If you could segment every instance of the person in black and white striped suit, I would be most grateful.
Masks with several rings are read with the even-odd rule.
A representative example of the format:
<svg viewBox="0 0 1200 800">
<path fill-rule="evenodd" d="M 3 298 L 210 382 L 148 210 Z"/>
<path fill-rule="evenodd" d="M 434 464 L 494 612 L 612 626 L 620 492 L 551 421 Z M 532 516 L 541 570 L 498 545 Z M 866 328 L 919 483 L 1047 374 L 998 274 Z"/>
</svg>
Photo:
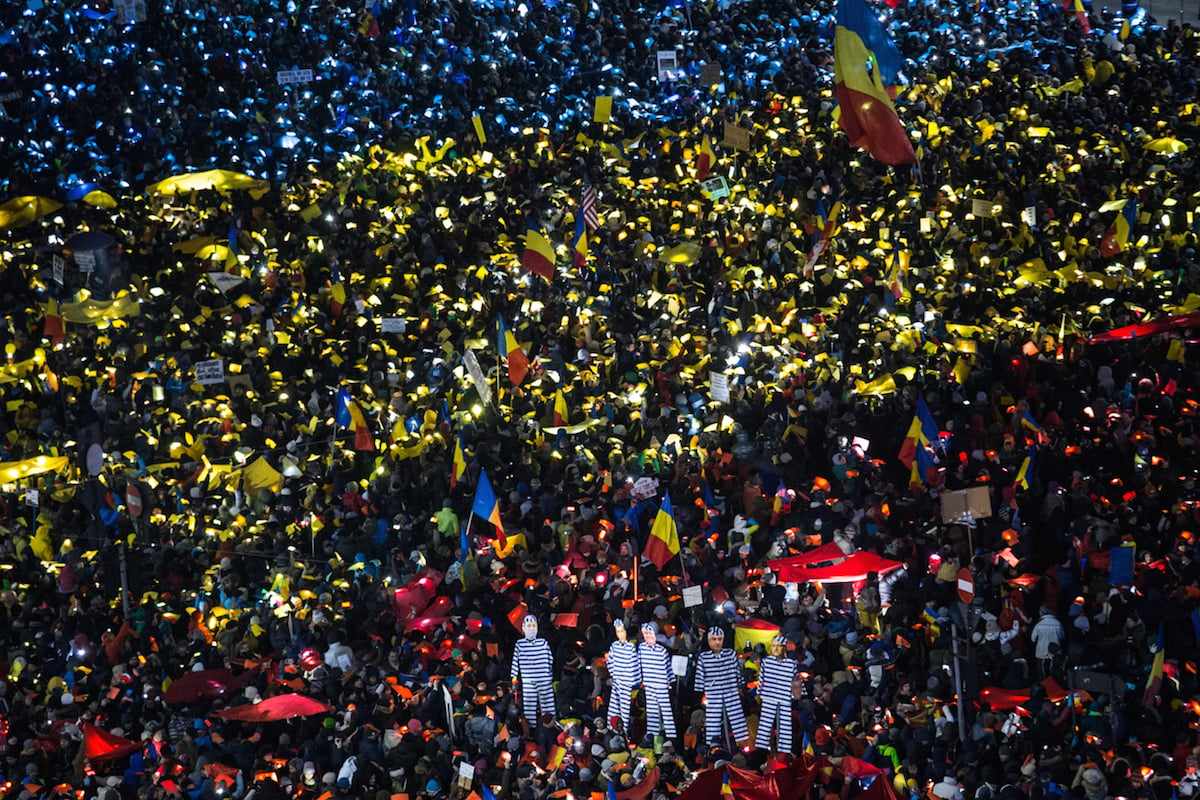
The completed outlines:
<svg viewBox="0 0 1200 800">
<path fill-rule="evenodd" d="M 792 753 L 792 726 L 793 716 L 792 707 L 794 682 L 798 674 L 798 662 L 786 655 L 786 636 L 776 636 L 770 646 L 771 654 L 762 660 L 760 665 L 758 690 L 761 706 L 755 746 L 761 749 L 769 749 L 773 729 L 777 729 L 777 751 L 781 753 Z"/>
<path fill-rule="evenodd" d="M 610 645 L 606 662 L 611 681 L 611 690 L 608 708 L 608 717 L 616 716 L 620 718 L 625 731 L 629 731 L 632 713 L 632 693 L 642 682 L 641 666 L 636 643 L 628 641 L 626 630 L 622 619 L 616 619 L 613 624 L 618 639 Z"/>
<path fill-rule="evenodd" d="M 510 675 L 513 682 L 520 681 L 521 699 L 526 722 L 532 726 L 538 723 L 539 705 L 541 713 L 549 713 L 557 718 L 553 686 L 553 656 L 548 643 L 543 639 L 537 638 L 538 626 L 536 617 L 529 615 L 524 618 L 522 627 L 525 637 L 516 643 L 513 654 Z"/>
<path fill-rule="evenodd" d="M 676 680 L 669 651 L 656 641 L 657 631 L 656 623 L 647 623 L 642 626 L 643 643 L 638 646 L 638 653 L 643 685 L 645 689 L 647 713 L 647 735 L 664 735 L 671 738 L 676 736 L 674 713 L 671 702 L 670 689 Z"/>
<path fill-rule="evenodd" d="M 736 743 L 740 743 L 750 738 L 740 697 L 741 671 L 737 657 L 732 649 L 724 648 L 724 630 L 713 626 L 708 632 L 709 651 L 697 654 L 694 689 L 704 694 L 705 720 L 705 734 L 708 745 L 718 741 L 724 743 L 725 722 L 727 718 Z"/>
</svg>

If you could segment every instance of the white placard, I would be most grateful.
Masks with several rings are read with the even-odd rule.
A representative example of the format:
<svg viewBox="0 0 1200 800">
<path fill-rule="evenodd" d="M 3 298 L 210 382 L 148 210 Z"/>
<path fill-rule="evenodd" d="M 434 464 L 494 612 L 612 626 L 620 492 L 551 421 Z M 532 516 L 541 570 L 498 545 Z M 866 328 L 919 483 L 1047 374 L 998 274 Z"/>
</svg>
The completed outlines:
<svg viewBox="0 0 1200 800">
<path fill-rule="evenodd" d="M 682 75 L 678 63 L 678 56 L 676 50 L 659 50 L 657 53 L 657 73 L 659 81 L 665 81 L 674 80 Z"/>
<path fill-rule="evenodd" d="M 701 184 L 702 190 L 714 200 L 730 196 L 731 190 L 725 177 L 719 176 L 705 180 Z"/>
<path fill-rule="evenodd" d="M 685 608 L 703 605 L 703 588 L 700 586 L 689 586 L 682 589 L 682 597 Z"/>
<path fill-rule="evenodd" d="M 64 285 L 64 279 L 65 261 L 60 255 L 54 255 L 52 259 L 52 275 L 54 282 L 61 286 Z"/>
<path fill-rule="evenodd" d="M 463 361 L 474 385 L 482 401 L 486 405 L 491 403 L 491 389 L 475 355 L 473 350 L 467 349 L 464 354 Z"/>
<path fill-rule="evenodd" d="M 972 214 L 976 217 L 980 218 L 992 216 L 992 203 L 985 199 L 976 198 L 972 200 Z"/>
<path fill-rule="evenodd" d="M 725 403 L 730 402 L 730 396 L 726 374 L 719 372 L 710 372 L 710 396 L 713 401 Z"/>
<path fill-rule="evenodd" d="M 38 507 L 40 500 L 39 491 L 35 489 L 26 489 L 25 504 L 31 507 Z"/>
<path fill-rule="evenodd" d="M 464 761 L 459 763 L 459 775 L 464 778 L 469 780 L 473 780 L 475 772 L 475 768 L 473 764 Z"/>
<path fill-rule="evenodd" d="M 214 359 L 212 360 L 198 362 L 194 365 L 196 381 L 203 385 L 219 384 L 225 382 L 224 367 L 223 359 Z"/>
<path fill-rule="evenodd" d="M 131 25 L 138 22 L 143 22 L 147 19 L 146 0 L 114 0 L 113 7 L 116 23 L 123 25 Z"/>
<path fill-rule="evenodd" d="M 1022 220 L 1031 228 L 1037 228 L 1036 206 L 1026 206 L 1022 212 Z"/>
<path fill-rule="evenodd" d="M 245 281 L 240 275 L 224 272 L 210 272 L 206 274 L 209 279 L 219 291 L 223 294 Z"/>
<path fill-rule="evenodd" d="M 672 655 L 672 666 L 674 674 L 678 677 L 684 677 L 687 675 L 688 667 L 688 657 L 683 655 Z"/>
<path fill-rule="evenodd" d="M 74 253 L 74 258 L 77 268 L 82 272 L 92 272 L 95 267 L 95 251 L 80 251 Z"/>
<path fill-rule="evenodd" d="M 919 223 L 919 229 L 922 234 L 929 234 L 932 230 L 932 226 L 933 220 L 931 216 L 925 216 L 920 218 Z"/>
<path fill-rule="evenodd" d="M 406 320 L 402 317 L 386 317 L 381 319 L 381 333 L 406 333 Z"/>
<path fill-rule="evenodd" d="M 310 69 L 296 69 L 292 70 L 281 70 L 277 72 L 277 84 L 282 85 L 308 83 L 312 82 L 313 78 L 313 71 Z"/>
</svg>

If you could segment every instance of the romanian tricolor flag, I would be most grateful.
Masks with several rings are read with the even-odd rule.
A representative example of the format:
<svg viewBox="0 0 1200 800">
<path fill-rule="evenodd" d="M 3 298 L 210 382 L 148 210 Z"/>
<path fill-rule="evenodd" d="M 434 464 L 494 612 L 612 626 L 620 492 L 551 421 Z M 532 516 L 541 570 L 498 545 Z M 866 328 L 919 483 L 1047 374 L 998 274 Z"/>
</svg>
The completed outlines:
<svg viewBox="0 0 1200 800">
<path fill-rule="evenodd" d="M 505 323 L 504 318 L 499 317 L 499 350 L 506 358 L 510 380 L 513 385 L 520 385 L 528 373 L 529 367 L 529 360 L 514 336 Z"/>
<path fill-rule="evenodd" d="M 552 281 L 554 276 L 556 259 L 552 245 L 540 228 L 531 220 L 528 225 L 525 241 L 525 250 L 522 262 L 523 268 L 542 277 L 548 281 Z"/>
<path fill-rule="evenodd" d="M 479 481 L 472 507 L 471 513 L 476 516 L 490 523 L 495 527 L 497 536 L 501 547 L 505 547 L 507 540 L 502 523 L 497 497 L 484 470 L 481 469 Z"/>
<path fill-rule="evenodd" d="M 1073 12 L 1081 27 L 1085 35 L 1090 34 L 1091 29 L 1086 10 L 1083 5 L 1082 0 L 1064 0 L 1063 7 L 1069 12 Z"/>
<path fill-rule="evenodd" d="M 732 797 L 733 795 L 733 791 L 731 786 L 730 775 L 727 769 L 724 774 L 721 790 L 721 795 Z"/>
<path fill-rule="evenodd" d="M 929 430 L 926 420 L 922 419 L 920 406 L 917 413 L 915 413 L 902 444 L 898 458 L 906 467 L 911 469 L 916 459 L 919 447 L 928 447 L 937 436 L 936 424 L 932 426 L 934 439 L 929 438 Z M 928 418 L 928 423 L 932 423 L 932 418 L 928 417 L 929 411 L 925 407 L 925 414 Z"/>
<path fill-rule="evenodd" d="M 556 391 L 555 395 L 553 413 L 553 426 L 557 427 L 566 425 L 568 421 L 569 415 L 568 407 L 564 395 L 560 386 Z"/>
<path fill-rule="evenodd" d="M 354 449 L 358 451 L 371 451 L 375 450 L 374 438 L 359 406 L 353 399 L 348 389 L 340 387 L 335 408 L 335 427 L 350 429 L 354 435 Z"/>
<path fill-rule="evenodd" d="M 888 89 L 895 81 L 902 64 L 901 55 L 882 25 L 864 0 L 838 0 L 834 50 L 835 90 L 839 105 L 840 123 L 854 146 L 864 148 L 880 161 L 891 164 L 913 163 L 917 160 L 910 140 L 900 121 Z"/>
<path fill-rule="evenodd" d="M 703 181 L 709 177 L 716 163 L 716 157 L 712 147 L 710 138 L 707 134 L 703 136 L 701 144 L 696 157 L 696 180 Z"/>
<path fill-rule="evenodd" d="M 576 218 L 574 238 L 572 249 L 573 262 L 576 267 L 581 268 L 586 267 L 589 254 L 589 245 L 586 226 L 584 217 L 581 212 Z"/>
<path fill-rule="evenodd" d="M 338 265 L 335 263 L 332 267 L 330 297 L 330 309 L 331 315 L 335 318 L 340 316 L 345 304 L 347 295 L 345 283 L 342 279 Z"/>
<path fill-rule="evenodd" d="M 55 345 L 61 344 L 65 338 L 65 330 L 58 301 L 51 297 L 46 304 L 44 312 L 43 334 Z"/>
<path fill-rule="evenodd" d="M 643 553 L 660 569 L 680 552 L 680 543 L 669 495 L 665 495 L 653 524 Z"/>
<path fill-rule="evenodd" d="M 467 466 L 461 435 L 456 437 L 451 467 L 449 483 L 450 489 L 453 490 L 460 481 L 465 477 Z"/>
<path fill-rule="evenodd" d="M 1120 253 L 1126 248 L 1131 237 L 1136 216 L 1137 206 L 1137 199 L 1128 199 L 1122 202 L 1118 215 L 1113 223 L 1106 231 L 1101 241 L 1100 248 L 1101 255 L 1107 258 Z"/>
</svg>

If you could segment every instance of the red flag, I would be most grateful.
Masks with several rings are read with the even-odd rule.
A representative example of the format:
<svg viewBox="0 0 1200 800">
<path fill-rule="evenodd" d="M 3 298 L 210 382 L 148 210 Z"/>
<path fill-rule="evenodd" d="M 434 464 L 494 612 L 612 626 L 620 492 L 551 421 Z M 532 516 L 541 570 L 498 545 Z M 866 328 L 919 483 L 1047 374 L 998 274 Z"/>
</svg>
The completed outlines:
<svg viewBox="0 0 1200 800">
<path fill-rule="evenodd" d="M 84 736 L 85 757 L 93 762 L 100 762 L 117 759 L 131 754 L 141 748 L 141 743 L 116 735 L 87 723 L 82 723 L 80 727 Z"/>
</svg>

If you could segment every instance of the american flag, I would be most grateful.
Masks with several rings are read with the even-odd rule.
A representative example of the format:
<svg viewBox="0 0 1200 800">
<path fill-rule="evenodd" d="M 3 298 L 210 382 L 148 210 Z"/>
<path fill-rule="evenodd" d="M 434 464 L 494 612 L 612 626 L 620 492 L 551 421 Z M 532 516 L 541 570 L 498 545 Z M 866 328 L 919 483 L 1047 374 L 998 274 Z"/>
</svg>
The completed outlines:
<svg viewBox="0 0 1200 800">
<path fill-rule="evenodd" d="M 585 177 L 583 181 L 582 190 L 582 197 L 580 207 L 580 211 L 586 227 L 588 231 L 593 231 L 597 229 L 599 225 L 599 221 L 597 203 L 597 194 L 591 182 Z"/>
</svg>

